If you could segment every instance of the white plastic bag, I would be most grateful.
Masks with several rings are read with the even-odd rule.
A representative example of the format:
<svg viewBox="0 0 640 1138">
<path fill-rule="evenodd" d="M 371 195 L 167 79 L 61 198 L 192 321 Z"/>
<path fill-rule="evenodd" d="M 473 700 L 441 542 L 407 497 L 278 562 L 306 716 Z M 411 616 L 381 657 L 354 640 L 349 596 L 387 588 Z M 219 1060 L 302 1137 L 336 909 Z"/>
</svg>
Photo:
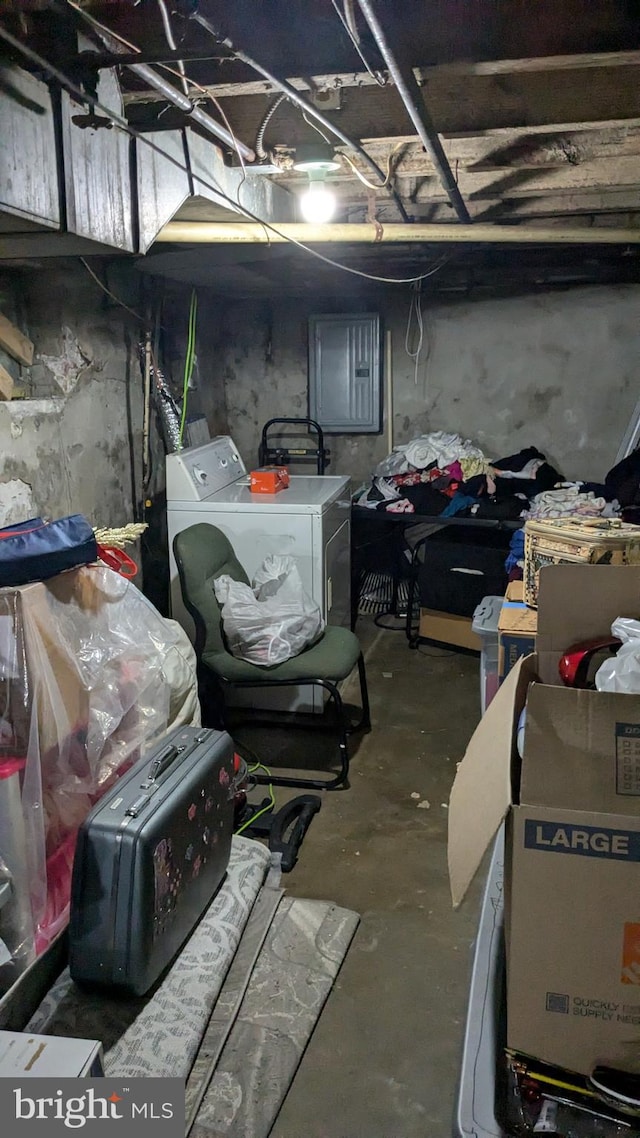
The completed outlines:
<svg viewBox="0 0 640 1138">
<path fill-rule="evenodd" d="M 253 588 L 226 575 L 220 577 L 214 583 L 215 594 L 222 609 L 222 621 L 229 648 L 234 656 L 263 667 L 279 664 L 297 655 L 318 638 L 324 627 L 320 611 L 316 603 L 305 592 L 296 563 L 292 557 L 273 555 L 267 558 L 255 575 Z"/>
<path fill-rule="evenodd" d="M 622 644 L 615 656 L 605 661 L 598 670 L 595 677 L 596 689 L 600 691 L 640 694 L 640 621 L 629 618 L 620 617 L 613 622 L 611 630 L 613 636 L 621 640 Z"/>
</svg>

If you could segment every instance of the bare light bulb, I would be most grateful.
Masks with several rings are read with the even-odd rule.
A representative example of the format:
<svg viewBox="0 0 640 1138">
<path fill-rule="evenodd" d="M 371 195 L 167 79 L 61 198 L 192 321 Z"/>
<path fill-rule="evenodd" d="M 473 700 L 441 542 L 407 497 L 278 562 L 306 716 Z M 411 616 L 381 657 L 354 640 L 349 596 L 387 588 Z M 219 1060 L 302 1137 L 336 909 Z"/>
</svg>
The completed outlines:
<svg viewBox="0 0 640 1138">
<path fill-rule="evenodd" d="M 336 208 L 336 198 L 333 192 L 321 183 L 310 184 L 309 189 L 300 196 L 300 207 L 302 215 L 309 224 L 323 224 L 329 222 L 334 215 Z"/>
</svg>

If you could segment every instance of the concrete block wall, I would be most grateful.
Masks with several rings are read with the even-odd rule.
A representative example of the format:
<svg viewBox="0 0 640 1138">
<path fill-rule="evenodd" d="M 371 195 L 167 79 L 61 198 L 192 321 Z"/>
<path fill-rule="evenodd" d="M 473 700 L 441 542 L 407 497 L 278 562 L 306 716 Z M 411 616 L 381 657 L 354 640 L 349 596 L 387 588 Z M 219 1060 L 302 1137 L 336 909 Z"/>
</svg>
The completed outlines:
<svg viewBox="0 0 640 1138">
<path fill-rule="evenodd" d="M 436 303 L 424 298 L 424 346 L 417 375 L 404 347 L 410 292 L 404 288 L 368 297 L 233 302 L 199 289 L 198 364 L 189 408 L 206 414 L 212 434 L 231 432 L 249 466 L 256 463 L 261 426 L 273 416 L 304 416 L 307 412 L 307 320 L 313 312 L 378 310 L 392 338 L 393 438 L 398 444 L 429 428 L 456 431 L 480 444 L 491 458 L 534 444 L 567 476 L 600 481 L 613 461 L 639 395 L 640 286 L 580 288 L 508 299 Z M 131 520 L 141 495 L 142 389 L 137 347 L 142 330 L 135 318 L 106 299 L 78 261 L 59 261 L 38 269 L 4 272 L 0 277 L 0 306 L 34 341 L 36 352 L 32 369 L 9 367 L 28 398 L 0 404 L 0 526 L 39 512 L 53 516 L 81 510 L 97 524 L 109 525 Z M 329 436 L 333 458 L 330 471 L 364 482 L 388 449 L 387 430 L 380 436 Z M 162 317 L 167 372 L 178 386 L 182 372 L 189 294 L 187 285 L 167 288 Z M 152 415 L 155 487 L 163 485 L 164 451 Z"/>
<path fill-rule="evenodd" d="M 82 511 L 97 525 L 116 525 L 132 520 L 141 489 L 142 385 L 136 347 L 141 330 L 132 315 L 108 302 L 78 261 L 50 263 L 41 269 L 3 272 L 0 288 L 5 314 L 20 319 L 21 328 L 35 344 L 34 366 L 12 371 L 27 397 L 0 404 L 0 524 L 11 524 L 38 512 L 52 517 Z"/>
<path fill-rule="evenodd" d="M 432 297 L 424 300 L 424 344 L 417 375 L 404 347 L 410 295 L 406 288 L 367 298 L 335 298 L 233 302 L 209 298 L 215 368 L 211 383 L 224 382 L 227 424 L 247 462 L 255 462 L 261 425 L 271 416 L 307 414 L 307 319 L 312 312 L 379 311 L 392 338 L 393 408 L 393 439 L 399 444 L 426 430 L 454 430 L 480 444 L 490 457 L 498 458 L 527 445 L 537 445 L 568 478 L 601 480 L 614 461 L 623 434 L 640 395 L 640 286 L 626 285 L 549 292 L 513 298 L 434 303 Z M 386 429 L 381 436 L 330 436 L 333 458 L 330 473 L 349 474 L 363 481 L 388 450 Z"/>
</svg>

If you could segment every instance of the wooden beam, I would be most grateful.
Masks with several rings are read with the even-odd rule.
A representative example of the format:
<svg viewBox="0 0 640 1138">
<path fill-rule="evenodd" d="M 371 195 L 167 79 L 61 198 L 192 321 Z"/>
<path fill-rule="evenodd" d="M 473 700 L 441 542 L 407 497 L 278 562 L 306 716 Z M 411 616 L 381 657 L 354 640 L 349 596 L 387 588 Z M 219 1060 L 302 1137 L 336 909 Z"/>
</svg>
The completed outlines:
<svg viewBox="0 0 640 1138">
<path fill-rule="evenodd" d="M 12 399 L 14 388 L 14 382 L 13 378 L 7 370 L 0 364 L 0 400 L 9 401 Z"/>
<path fill-rule="evenodd" d="M 0 346 L 16 360 L 25 365 L 29 366 L 33 363 L 34 344 L 16 327 L 4 315 L 0 314 Z"/>
<path fill-rule="evenodd" d="M 542 57 L 511 60 L 464 62 L 426 67 L 414 68 L 414 75 L 421 85 L 438 78 L 516 75 L 530 73 L 584 70 L 640 66 L 640 51 L 624 51 Z M 378 86 L 374 78 L 366 72 L 343 72 L 317 75 L 308 78 L 290 77 L 287 82 L 300 91 L 320 91 Z M 223 83 L 203 85 L 208 93 L 219 99 L 240 96 L 250 96 L 271 94 L 277 91 L 273 84 L 261 79 L 238 83 Z M 158 101 L 158 92 L 148 91 L 130 91 L 123 96 L 127 104 Z"/>
<path fill-rule="evenodd" d="M 617 120 L 599 124 L 579 123 L 558 124 L 551 127 L 529 127 L 498 129 L 463 135 L 442 135 L 441 140 L 450 164 L 459 163 L 479 169 L 511 169 L 519 167 L 559 167 L 578 164 L 594 158 L 615 158 L 640 154 L 640 118 L 635 120 Z M 368 152 L 383 169 L 391 156 L 395 172 L 430 172 L 431 164 L 418 139 L 411 135 L 362 140 Z M 340 146 L 337 153 L 347 153 L 352 162 L 364 173 L 364 169 L 358 157 Z"/>
<path fill-rule="evenodd" d="M 560 71 L 549 73 L 522 73 L 506 79 L 500 76 L 433 77 L 422 90 L 432 118 L 440 134 L 477 134 L 482 131 L 509 128 L 554 127 L 558 124 L 623 122 L 640 119 L 640 73 L 635 65 L 614 70 Z M 326 113 L 328 118 L 335 115 L 343 132 L 353 138 L 405 138 L 413 128 L 395 87 L 364 86 L 344 90 L 340 111 Z M 272 100 L 272 95 L 234 97 L 220 102 L 233 130 L 241 138 L 252 141 Z M 294 107 L 285 101 L 280 107 L 268 127 L 266 141 L 269 146 L 278 143 L 294 146 L 313 137 L 315 133 Z M 135 125 L 144 125 L 144 116 L 131 105 L 128 112 Z"/>
<path fill-rule="evenodd" d="M 637 188 L 640 196 L 640 162 L 636 156 L 613 161 L 606 158 L 560 168 L 520 168 L 512 170 L 460 169 L 457 174 L 459 188 L 465 198 L 478 201 L 488 197 L 508 199 L 548 195 L 571 194 L 577 191 L 600 191 L 619 188 Z M 419 201 L 443 201 L 446 197 L 434 175 L 422 179 L 416 196 Z"/>
<path fill-rule="evenodd" d="M 489 198 L 467 203 L 472 220 L 492 222 L 528 221 L 553 225 L 584 225 L 587 216 L 591 225 L 611 225 L 621 228 L 640 226 L 640 196 L 636 190 L 568 194 L 509 199 Z M 439 223 L 452 222 L 450 207 L 443 202 L 437 203 L 405 199 L 407 210 L 415 221 Z M 365 220 L 367 205 L 361 200 L 340 198 L 340 208 L 347 221 Z M 385 202 L 377 209 L 383 221 Z"/>
<path fill-rule="evenodd" d="M 569 163 L 562 166 L 517 166 L 512 168 L 474 167 L 453 166 L 461 193 L 470 201 L 491 198 L 511 199 L 521 197 L 570 194 L 580 191 L 602 192 L 617 189 L 637 188 L 639 192 L 638 203 L 640 208 L 640 160 L 637 155 L 617 159 L 601 158 L 574 165 Z M 436 202 L 446 200 L 447 196 L 434 172 L 424 162 L 419 166 L 399 167 L 396 171 L 396 183 L 401 197 L 414 198 L 417 185 L 419 200 Z M 350 174 L 341 172 L 332 176 L 329 184 L 337 189 L 347 185 L 364 200 L 366 192 Z M 301 191 L 306 184 L 303 177 L 288 175 L 285 182 L 291 190 Z"/>
</svg>

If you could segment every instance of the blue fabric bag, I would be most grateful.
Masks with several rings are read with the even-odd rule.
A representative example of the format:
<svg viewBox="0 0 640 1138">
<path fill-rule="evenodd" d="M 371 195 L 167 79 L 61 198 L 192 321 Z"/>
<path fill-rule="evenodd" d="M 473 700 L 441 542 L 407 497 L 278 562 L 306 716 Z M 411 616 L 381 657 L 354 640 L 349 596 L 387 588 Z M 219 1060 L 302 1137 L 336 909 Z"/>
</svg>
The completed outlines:
<svg viewBox="0 0 640 1138">
<path fill-rule="evenodd" d="M 98 561 L 98 548 L 92 527 L 83 515 L 78 514 L 50 522 L 37 518 L 0 530 L 0 587 L 17 586 L 50 578 L 65 570 Z"/>
</svg>

